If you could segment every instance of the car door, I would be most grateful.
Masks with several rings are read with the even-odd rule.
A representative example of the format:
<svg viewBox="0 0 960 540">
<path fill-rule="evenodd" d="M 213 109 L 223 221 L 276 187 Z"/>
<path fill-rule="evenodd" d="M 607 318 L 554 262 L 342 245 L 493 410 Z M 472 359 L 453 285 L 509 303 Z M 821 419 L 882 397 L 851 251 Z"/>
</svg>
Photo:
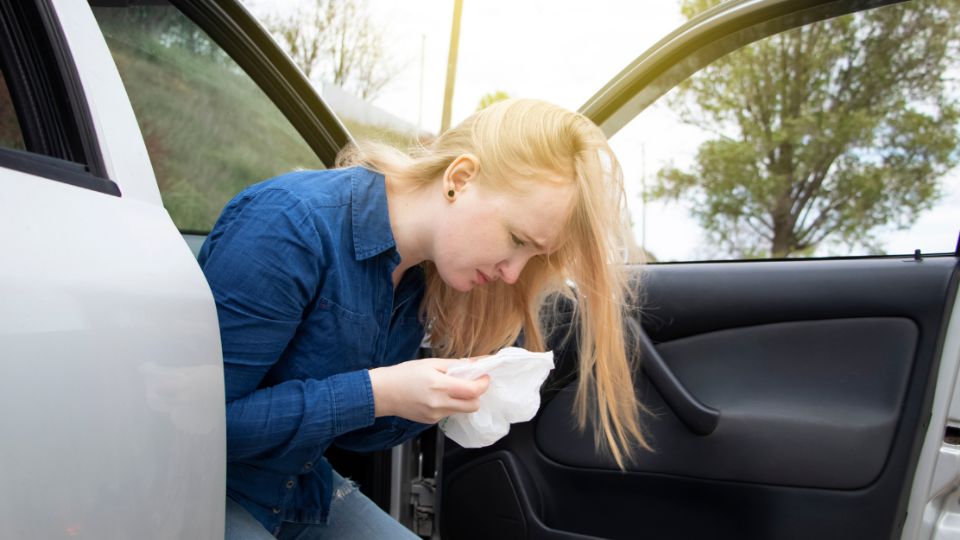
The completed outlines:
<svg viewBox="0 0 960 540">
<path fill-rule="evenodd" d="M 0 479 L 0 538 L 223 538 L 225 490 L 225 439 L 223 373 L 216 313 L 212 295 L 190 249 L 197 249 L 224 202 L 242 187 L 285 169 L 328 166 L 349 137 L 308 83 L 239 3 L 230 1 L 149 1 L 1 0 L 0 17 L 0 180 L 6 192 L 0 199 L 0 366 Z"/>
<path fill-rule="evenodd" d="M 558 364 L 543 390 L 541 409 L 532 421 L 514 425 L 507 436 L 486 449 L 464 449 L 449 441 L 443 444 L 439 514 L 440 535 L 447 540 L 475 538 L 646 538 L 867 539 L 930 538 L 951 531 L 957 478 L 956 407 L 951 405 L 960 353 L 960 316 L 956 302 L 960 255 L 951 242 L 938 253 L 896 255 L 669 263 L 631 267 L 639 279 L 640 312 L 630 324 L 640 362 L 634 375 L 639 398 L 653 413 L 644 417 L 653 452 L 641 452 L 623 471 L 595 447 L 591 426 L 578 431 L 572 411 L 577 363 L 562 315 L 552 341 Z M 913 9 L 911 5 L 878 7 L 888 2 L 759 0 L 727 2 L 696 17 L 649 49 L 581 108 L 611 137 L 669 90 L 714 61 L 760 39 L 868 9 Z M 954 214 L 951 235 L 960 231 Z"/>
<path fill-rule="evenodd" d="M 4 133 L 0 157 L 0 227 L 4 232 L 0 247 L 0 443 L 0 538 L 57 538 L 69 536 L 117 538 L 223 537 L 224 462 L 223 384 L 216 316 L 208 286 L 162 204 L 144 145 L 115 68 L 88 6 L 76 1 L 0 2 L 0 52 L 5 89 L 2 107 Z"/>
</svg>

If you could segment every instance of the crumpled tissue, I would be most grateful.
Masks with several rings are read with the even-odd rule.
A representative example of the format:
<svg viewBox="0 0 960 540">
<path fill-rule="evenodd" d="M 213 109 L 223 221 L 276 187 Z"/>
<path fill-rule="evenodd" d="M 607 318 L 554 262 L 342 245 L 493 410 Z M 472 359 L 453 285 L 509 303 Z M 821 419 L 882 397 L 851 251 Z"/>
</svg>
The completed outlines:
<svg viewBox="0 0 960 540">
<path fill-rule="evenodd" d="M 465 448 L 477 448 L 491 445 L 508 433 L 511 423 L 527 421 L 533 418 L 540 406 L 540 388 L 554 364 L 552 351 L 538 353 L 515 347 L 508 347 L 491 356 L 474 361 L 465 360 L 451 364 L 446 371 L 448 375 L 469 380 L 477 379 L 486 374 L 490 375 L 490 384 L 487 391 L 479 397 L 479 410 L 472 413 L 458 413 L 444 419 L 438 424 L 446 435 Z"/>
</svg>

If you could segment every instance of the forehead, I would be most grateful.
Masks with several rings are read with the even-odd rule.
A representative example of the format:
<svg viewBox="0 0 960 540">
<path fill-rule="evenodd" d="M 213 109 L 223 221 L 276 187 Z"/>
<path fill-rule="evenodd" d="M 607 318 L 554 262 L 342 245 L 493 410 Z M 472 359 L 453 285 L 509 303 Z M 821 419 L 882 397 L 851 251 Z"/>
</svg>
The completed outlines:
<svg viewBox="0 0 960 540">
<path fill-rule="evenodd" d="M 571 182 L 552 180 L 531 182 L 524 186 L 522 192 L 502 194 L 505 200 L 502 207 L 505 212 L 505 221 L 509 227 L 549 249 L 556 246 L 572 212 L 576 193 L 575 185 Z"/>
</svg>

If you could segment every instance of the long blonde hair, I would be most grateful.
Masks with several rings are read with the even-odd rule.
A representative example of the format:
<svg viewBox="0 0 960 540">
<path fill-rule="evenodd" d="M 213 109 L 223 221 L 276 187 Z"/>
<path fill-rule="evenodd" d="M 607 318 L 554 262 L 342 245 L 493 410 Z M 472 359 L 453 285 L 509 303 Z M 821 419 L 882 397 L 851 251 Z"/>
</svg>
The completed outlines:
<svg viewBox="0 0 960 540">
<path fill-rule="evenodd" d="M 465 293 L 446 285 L 430 261 L 424 263 L 427 285 L 420 312 L 429 326 L 431 344 L 439 357 L 463 357 L 490 354 L 515 342 L 522 330 L 524 348 L 537 351 L 545 350 L 540 317 L 545 300 L 562 296 L 573 299 L 579 321 L 579 380 L 574 408 L 581 431 L 592 417 L 598 449 L 608 449 L 621 469 L 637 447 L 649 450 L 640 421 L 642 405 L 637 401 L 632 379 L 633 368 L 625 350 L 624 318 L 634 299 L 628 286 L 624 261 L 626 229 L 624 192 L 621 169 L 601 130 L 584 116 L 538 100 L 521 99 L 499 102 L 479 111 L 426 145 L 406 153 L 380 143 L 360 142 L 347 148 L 338 156 L 337 166 L 361 165 L 377 171 L 406 186 L 419 187 L 439 181 L 452 161 L 463 153 L 477 156 L 484 181 L 496 189 L 521 191 L 523 182 L 536 181 L 545 170 L 557 173 L 577 184 L 574 206 L 561 238 L 565 240 L 551 254 L 532 257 L 513 286 L 498 280 Z"/>
</svg>

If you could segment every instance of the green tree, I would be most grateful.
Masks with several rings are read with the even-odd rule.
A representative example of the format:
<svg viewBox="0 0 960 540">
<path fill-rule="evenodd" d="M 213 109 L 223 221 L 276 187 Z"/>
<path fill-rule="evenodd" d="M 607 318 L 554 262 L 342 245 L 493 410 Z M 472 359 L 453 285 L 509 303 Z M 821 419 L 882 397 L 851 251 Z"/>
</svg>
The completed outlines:
<svg viewBox="0 0 960 540">
<path fill-rule="evenodd" d="M 485 94 L 482 96 L 476 108 L 477 111 L 481 110 L 497 102 L 510 99 L 510 95 L 504 91 L 500 90 L 494 92 Z"/>
<path fill-rule="evenodd" d="M 956 83 L 947 76 L 957 65 L 960 3 L 955 0 L 922 0 L 814 23 L 753 43 L 718 60 L 682 84 L 670 102 L 680 110 L 680 119 L 718 135 L 702 144 L 689 171 L 670 166 L 661 169 L 651 195 L 660 198 L 683 198 L 693 200 L 692 213 L 718 247 L 737 257 L 785 256 L 811 253 L 824 241 L 879 251 L 874 234 L 883 227 L 906 228 L 941 196 L 939 179 L 957 163 L 959 113 Z M 683 0 L 681 10 L 689 19 L 719 0 Z"/>
</svg>

